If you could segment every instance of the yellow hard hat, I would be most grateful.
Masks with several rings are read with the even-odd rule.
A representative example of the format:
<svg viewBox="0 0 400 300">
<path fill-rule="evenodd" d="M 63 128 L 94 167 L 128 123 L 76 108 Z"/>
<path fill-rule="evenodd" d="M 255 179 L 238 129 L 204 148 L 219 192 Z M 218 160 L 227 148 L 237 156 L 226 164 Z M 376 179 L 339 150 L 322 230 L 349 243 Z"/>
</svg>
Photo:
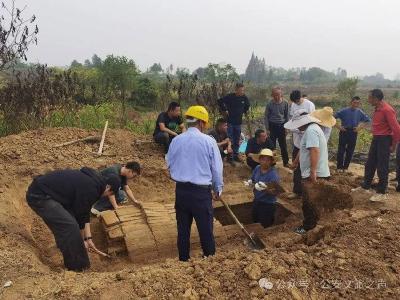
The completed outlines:
<svg viewBox="0 0 400 300">
<path fill-rule="evenodd" d="M 190 117 L 195 118 L 199 120 L 201 120 L 208 124 L 209 120 L 209 115 L 205 107 L 204 106 L 196 105 L 194 106 L 189 107 L 185 114 L 186 117 Z"/>
</svg>

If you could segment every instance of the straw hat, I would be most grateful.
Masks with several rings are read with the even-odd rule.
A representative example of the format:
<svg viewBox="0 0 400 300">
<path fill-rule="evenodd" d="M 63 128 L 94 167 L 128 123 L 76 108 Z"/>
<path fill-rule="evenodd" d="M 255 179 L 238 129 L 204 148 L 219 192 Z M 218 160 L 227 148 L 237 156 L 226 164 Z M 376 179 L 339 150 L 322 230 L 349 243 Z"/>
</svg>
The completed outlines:
<svg viewBox="0 0 400 300">
<path fill-rule="evenodd" d="M 314 117 L 307 113 L 307 111 L 303 109 L 299 109 L 299 110 L 295 112 L 291 120 L 290 120 L 284 124 L 284 128 L 285 128 L 289 130 L 293 130 L 297 129 L 302 126 L 306 125 L 310 123 L 316 123 L 320 124 L 321 122 L 320 120 Z"/>
<path fill-rule="evenodd" d="M 267 148 L 265 148 L 261 150 L 259 154 L 250 154 L 251 157 L 254 161 L 258 163 L 260 162 L 259 159 L 260 156 L 269 156 L 273 158 L 274 158 L 274 154 L 273 151 Z"/>
<path fill-rule="evenodd" d="M 330 128 L 336 125 L 336 120 L 333 115 L 333 111 L 332 107 L 325 107 L 322 109 L 318 109 L 311 113 L 311 117 L 312 116 L 320 120 L 321 122 L 319 125 Z"/>
</svg>

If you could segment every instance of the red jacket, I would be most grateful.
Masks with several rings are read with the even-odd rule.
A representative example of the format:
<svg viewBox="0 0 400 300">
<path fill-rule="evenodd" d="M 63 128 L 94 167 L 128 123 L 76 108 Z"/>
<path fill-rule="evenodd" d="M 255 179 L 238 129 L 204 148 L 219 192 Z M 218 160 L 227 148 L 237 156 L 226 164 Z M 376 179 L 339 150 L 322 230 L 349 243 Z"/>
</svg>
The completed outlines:
<svg viewBox="0 0 400 300">
<path fill-rule="evenodd" d="M 395 146 L 400 140 L 400 125 L 397 119 L 396 112 L 393 107 L 383 100 L 382 102 L 375 110 L 372 121 L 372 134 L 375 136 L 388 135 L 392 135 L 392 142 Z"/>
</svg>

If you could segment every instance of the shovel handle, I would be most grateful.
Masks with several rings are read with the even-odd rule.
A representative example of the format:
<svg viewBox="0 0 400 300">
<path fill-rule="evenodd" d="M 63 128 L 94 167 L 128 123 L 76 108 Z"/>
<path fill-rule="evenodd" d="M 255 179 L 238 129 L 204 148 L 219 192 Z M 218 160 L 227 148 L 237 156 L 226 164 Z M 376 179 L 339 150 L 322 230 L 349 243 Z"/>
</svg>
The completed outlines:
<svg viewBox="0 0 400 300">
<path fill-rule="evenodd" d="M 250 239 L 253 244 L 255 244 L 255 242 L 252 237 L 247 231 L 239 220 L 233 212 L 228 204 L 220 197 L 219 198 L 219 199 L 223 204 L 230 214 L 232 218 L 233 218 L 236 223 L 247 237 Z"/>
</svg>

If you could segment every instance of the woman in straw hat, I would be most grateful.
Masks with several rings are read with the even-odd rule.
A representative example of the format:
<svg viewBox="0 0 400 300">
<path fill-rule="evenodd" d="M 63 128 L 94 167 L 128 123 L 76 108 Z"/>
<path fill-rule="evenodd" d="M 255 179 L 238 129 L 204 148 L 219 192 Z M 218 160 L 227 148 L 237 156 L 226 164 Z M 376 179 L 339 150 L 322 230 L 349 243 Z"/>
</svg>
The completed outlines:
<svg viewBox="0 0 400 300">
<path fill-rule="evenodd" d="M 254 185 L 253 194 L 254 192 L 254 199 L 252 213 L 253 221 L 260 223 L 264 227 L 273 226 L 276 207 L 276 193 L 267 187 L 267 183 L 279 183 L 280 178 L 277 171 L 274 167 L 276 163 L 273 151 L 269 149 L 262 149 L 259 154 L 252 154 L 252 159 L 259 164 L 254 170 L 252 175 L 251 180 Z"/>
<path fill-rule="evenodd" d="M 334 127 L 336 123 L 336 119 L 333 114 L 333 108 L 331 107 L 324 107 L 324 108 L 316 110 L 310 114 L 321 121 L 319 124 L 325 136 L 327 142 L 328 142 L 331 134 L 332 128 L 333 127 Z"/>
</svg>

